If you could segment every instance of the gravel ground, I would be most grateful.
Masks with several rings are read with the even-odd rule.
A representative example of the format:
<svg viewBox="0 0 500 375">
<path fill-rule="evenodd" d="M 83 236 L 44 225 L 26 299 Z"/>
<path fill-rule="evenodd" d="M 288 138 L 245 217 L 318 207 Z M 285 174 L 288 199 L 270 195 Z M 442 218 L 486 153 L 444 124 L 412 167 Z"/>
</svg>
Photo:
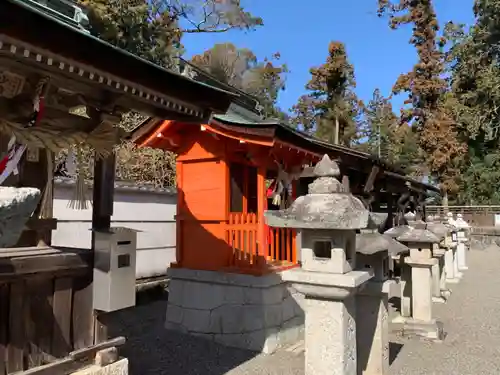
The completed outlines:
<svg viewBox="0 0 500 375">
<path fill-rule="evenodd" d="M 434 304 L 435 316 L 443 322 L 447 336 L 443 343 L 434 344 L 414 339 L 407 339 L 392 335 L 391 340 L 391 375 L 500 375 L 500 251 L 486 251 L 469 251 L 468 256 L 469 269 L 460 283 L 452 287 L 453 294 L 446 304 Z M 163 330 L 166 306 L 165 299 L 112 314 L 111 335 L 123 335 L 127 337 L 127 343 L 120 352 L 130 360 L 130 375 L 220 375 L 224 374 L 235 375 L 300 375 L 304 373 L 303 352 L 291 352 L 285 351 L 271 355 L 258 355 L 252 352 L 224 347 L 207 341 Z"/>
<path fill-rule="evenodd" d="M 451 287 L 453 293 L 446 304 L 433 304 L 435 316 L 444 323 L 444 328 L 447 333 L 445 340 L 439 344 L 431 344 L 414 340 L 409 341 L 393 340 L 404 345 L 391 368 L 391 374 L 400 375 L 500 375 L 500 250 L 495 251 L 487 250 L 475 250 L 467 252 L 469 270 L 465 271 L 464 276 L 461 282 Z"/>
</svg>

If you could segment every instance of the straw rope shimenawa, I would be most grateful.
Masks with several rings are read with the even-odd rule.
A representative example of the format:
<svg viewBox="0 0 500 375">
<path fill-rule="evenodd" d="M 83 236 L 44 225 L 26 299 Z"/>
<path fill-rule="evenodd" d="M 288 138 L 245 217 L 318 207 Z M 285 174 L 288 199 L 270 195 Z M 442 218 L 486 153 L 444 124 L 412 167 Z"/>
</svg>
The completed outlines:
<svg viewBox="0 0 500 375">
<path fill-rule="evenodd" d="M 20 125 L 1 119 L 0 120 L 0 132 L 9 135 L 14 135 L 17 141 L 32 148 L 40 148 L 49 150 L 56 153 L 63 149 L 69 148 L 73 145 L 80 144 L 86 144 L 93 148 L 99 157 L 104 157 L 113 152 L 113 147 L 118 143 L 119 137 L 119 129 L 107 123 L 103 123 L 90 133 L 86 133 L 81 131 L 72 131 L 71 129 L 63 130 L 55 130 L 40 126 L 29 128 L 24 128 Z"/>
<path fill-rule="evenodd" d="M 65 129 L 55 129 L 40 125 L 34 127 L 26 128 L 18 124 L 0 118 L 0 132 L 10 136 L 14 135 L 17 142 L 24 144 L 30 148 L 39 148 L 47 150 L 47 170 L 48 176 L 41 203 L 40 218 L 44 218 L 47 204 L 53 199 L 52 191 L 53 177 L 55 170 L 55 166 L 53 157 L 62 150 L 76 149 L 78 153 L 79 146 L 90 146 L 95 152 L 96 159 L 108 156 L 119 142 L 121 136 L 124 131 L 110 122 L 104 121 L 91 132 L 87 133 L 80 131 L 75 131 L 69 127 Z M 82 174 L 77 170 L 75 191 L 69 206 L 75 209 L 86 209 L 88 200 L 85 194 L 85 182 Z M 81 166 L 77 163 L 77 169 Z"/>
</svg>

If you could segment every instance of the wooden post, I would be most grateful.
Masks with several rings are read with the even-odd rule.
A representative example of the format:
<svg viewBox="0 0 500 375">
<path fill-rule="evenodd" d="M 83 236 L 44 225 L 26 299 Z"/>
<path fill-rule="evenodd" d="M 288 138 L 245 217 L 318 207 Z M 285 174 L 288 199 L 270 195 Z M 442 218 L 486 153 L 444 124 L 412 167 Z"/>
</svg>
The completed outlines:
<svg viewBox="0 0 500 375">
<path fill-rule="evenodd" d="M 16 185 L 20 187 L 33 187 L 39 189 L 42 195 L 41 200 L 33 214 L 33 218 L 29 223 L 29 229 L 24 231 L 16 246 L 17 247 L 50 245 L 51 241 L 51 233 L 54 228 L 51 224 L 54 223 L 49 222 L 44 225 L 43 221 L 47 219 L 51 219 L 53 215 L 53 191 L 48 192 L 48 196 L 49 200 L 43 205 L 43 197 L 46 193 L 46 189 L 53 190 L 53 182 L 52 184 L 53 171 L 49 170 L 50 158 L 53 160 L 54 156 L 50 150 L 40 149 L 33 150 L 27 149 L 19 164 L 19 178 Z M 34 155 L 29 157 L 30 153 Z M 37 218 L 42 217 L 42 219 Z"/>
<path fill-rule="evenodd" d="M 264 266 L 267 255 L 267 247 L 266 228 L 264 218 L 264 212 L 266 208 L 266 185 L 265 181 L 266 173 L 266 167 L 259 165 L 257 173 L 257 208 L 259 221 L 258 222 L 257 239 L 258 237 L 258 264 Z"/>
<path fill-rule="evenodd" d="M 387 207 L 388 219 L 387 224 L 385 229 L 387 230 L 393 227 L 394 225 L 394 198 L 392 192 L 387 192 L 386 197 L 387 195 Z"/>
<path fill-rule="evenodd" d="M 111 153 L 108 157 L 95 160 L 94 171 L 93 199 L 92 222 L 92 231 L 109 231 L 111 222 L 111 217 L 113 213 L 114 190 L 115 170 L 115 155 Z"/>
<path fill-rule="evenodd" d="M 93 201 L 92 220 L 92 250 L 95 251 L 95 232 L 109 232 L 111 224 L 111 217 L 113 213 L 115 169 L 115 156 L 113 152 L 107 157 L 98 159 L 96 158 L 94 166 Z M 99 311 L 94 311 L 94 343 L 98 344 L 107 340 L 108 336 L 108 328 L 106 322 L 106 314 Z"/>
</svg>

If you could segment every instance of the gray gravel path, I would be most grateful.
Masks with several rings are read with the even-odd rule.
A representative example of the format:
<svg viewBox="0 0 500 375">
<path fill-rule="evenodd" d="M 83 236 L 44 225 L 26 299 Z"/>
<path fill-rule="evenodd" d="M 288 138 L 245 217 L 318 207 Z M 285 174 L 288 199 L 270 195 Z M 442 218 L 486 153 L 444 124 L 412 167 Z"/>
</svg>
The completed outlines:
<svg viewBox="0 0 500 375">
<path fill-rule="evenodd" d="M 432 344 L 416 341 L 393 340 L 404 345 L 391 368 L 391 374 L 400 375 L 500 375 L 500 251 L 488 251 L 474 250 L 467 253 L 469 270 L 465 272 L 462 280 L 459 284 L 452 286 L 452 295 L 446 304 L 434 304 L 435 316 L 443 322 L 447 337 L 441 344 Z"/>
<path fill-rule="evenodd" d="M 448 334 L 444 342 L 439 344 L 432 344 L 413 339 L 407 339 L 391 335 L 391 356 L 395 358 L 391 367 L 391 375 L 500 375 L 500 251 L 469 251 L 469 268 L 460 284 L 453 286 L 451 299 L 445 304 L 434 304 L 436 318 L 444 322 L 445 330 Z M 257 355 L 251 352 L 223 347 L 206 341 L 163 330 L 163 322 L 165 317 L 166 301 L 163 300 L 113 314 L 112 335 L 126 335 L 128 342 L 120 352 L 130 360 L 131 375 L 226 375 L 303 375 L 303 353 L 285 351 L 272 355 Z"/>
</svg>

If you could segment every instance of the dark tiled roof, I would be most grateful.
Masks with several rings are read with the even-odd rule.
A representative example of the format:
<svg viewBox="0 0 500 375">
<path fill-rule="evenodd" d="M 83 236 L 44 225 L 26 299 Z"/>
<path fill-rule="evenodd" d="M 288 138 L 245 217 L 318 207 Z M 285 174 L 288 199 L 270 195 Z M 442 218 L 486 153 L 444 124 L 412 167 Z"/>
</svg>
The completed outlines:
<svg viewBox="0 0 500 375">
<path fill-rule="evenodd" d="M 83 29 L 41 11 L 21 0 L 0 0 L 0 33 L 23 42 L 46 50 L 60 56 L 88 65 L 105 72 L 111 73 L 120 78 L 128 80 L 182 101 L 196 105 L 210 111 L 225 112 L 231 103 L 239 95 L 188 78 L 147 61 L 128 52 L 118 48 L 91 35 Z"/>
</svg>

